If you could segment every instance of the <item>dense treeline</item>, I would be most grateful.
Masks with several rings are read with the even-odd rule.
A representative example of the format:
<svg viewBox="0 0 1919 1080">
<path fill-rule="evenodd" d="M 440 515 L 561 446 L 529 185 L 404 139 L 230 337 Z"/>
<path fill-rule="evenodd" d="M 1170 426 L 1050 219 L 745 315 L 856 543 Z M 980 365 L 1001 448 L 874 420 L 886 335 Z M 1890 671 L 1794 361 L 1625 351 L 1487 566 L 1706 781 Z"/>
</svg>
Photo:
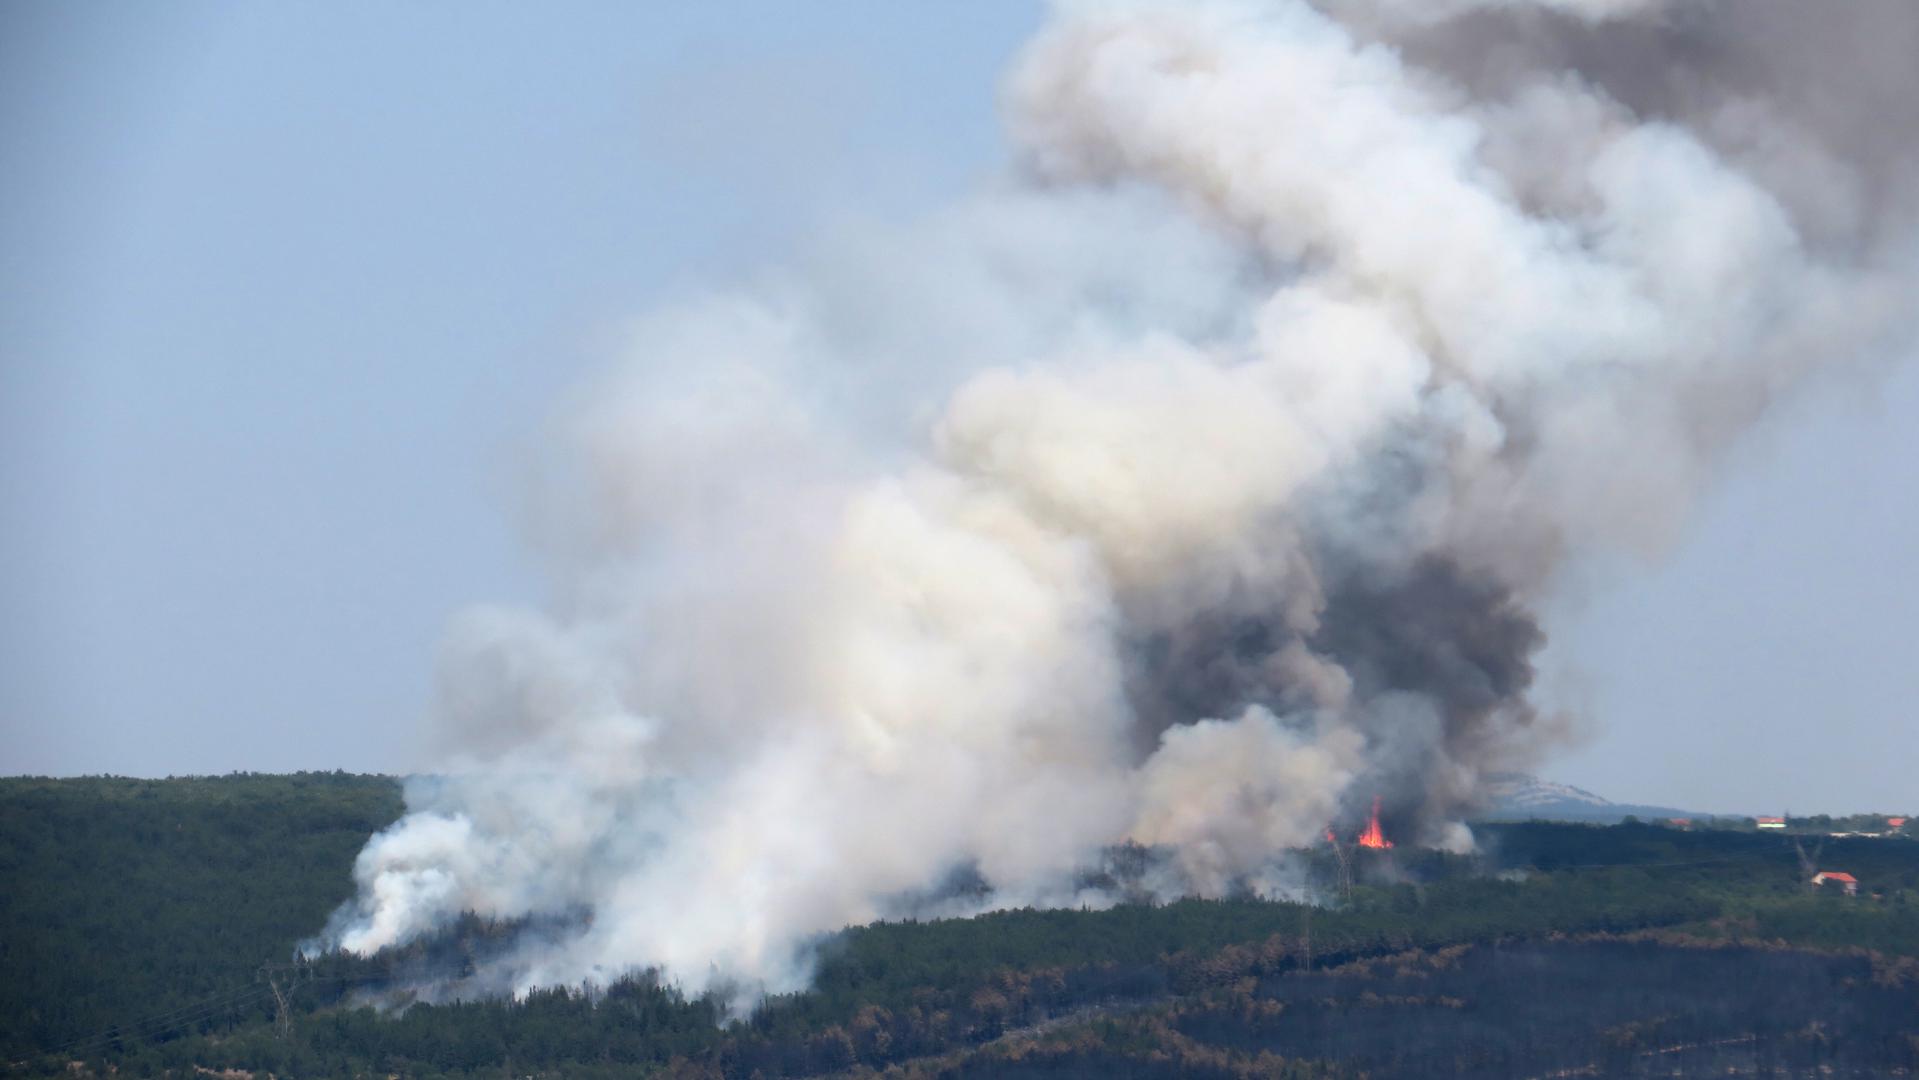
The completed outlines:
<svg viewBox="0 0 1919 1080">
<path fill-rule="evenodd" d="M 302 1076 L 812 1075 L 887 1069 L 900 1075 L 1337 1075 L 1354 1066 L 1384 1075 L 1653 1063 L 1644 1053 L 1706 1065 L 1806 1061 L 1839 1071 L 1894 1067 L 1919 1045 L 1887 1017 L 1911 1016 L 1919 953 L 1919 845 L 1903 840 L 1831 840 L 1819 863 L 1860 877 L 1863 896 L 1810 893 L 1791 842 L 1763 834 L 1532 823 L 1484 827 L 1481 856 L 1361 851 L 1352 891 L 1323 908 L 1246 898 L 1076 911 L 1005 911 L 967 919 L 872 924 L 823 941 L 813 990 L 767 1000 L 744 1018 L 640 974 L 610 986 L 544 991 L 516 1000 L 414 1001 L 417 986 L 459 980 L 522 929 L 469 918 L 436 938 L 368 959 L 335 955 L 291 964 L 291 951 L 351 889 L 347 871 L 360 842 L 399 810 L 395 786 L 373 777 L 305 776 L 183 781 L 12 781 L 0 789 L 0 854 L 49 875 L 38 895 L 4 901 L 8 1057 L 17 1073 L 48 1074 L 81 1060 L 83 1072 L 189 1076 L 197 1067 Z M 1851 951 L 1840 957 L 1790 953 L 1827 996 L 1754 999 L 1753 972 L 1787 970 L 1736 958 L 1778 952 L 1776 940 Z M 1352 1011 L 1404 1018 L 1407 1032 L 1473 1049 L 1446 1059 L 1411 1035 L 1368 1057 L 1330 1024 Z M 1567 986 L 1567 1017 L 1501 998 L 1499 964 L 1534 955 L 1539 984 Z M 1704 1027 L 1670 1018 L 1674 1000 L 1635 992 L 1632 971 L 1667 970 L 1669 985 L 1733 1002 Z M 1610 962 L 1600 945 L 1521 953 L 1568 934 L 1646 951 L 1639 966 Z M 1784 1016 L 1829 1036 L 1761 1040 L 1752 1025 Z M 1300 871 L 1337 896 L 1331 851 L 1302 853 Z M 48 1052 L 117 1023 L 124 1030 L 62 1054 Z M 1465 957 L 1442 968 L 1378 958 Z M 274 1009 L 276 987 L 289 1003 L 283 1029 Z M 120 885 L 135 880 L 150 890 L 138 901 Z M 69 992 L 86 1008 L 53 1005 Z"/>
</svg>

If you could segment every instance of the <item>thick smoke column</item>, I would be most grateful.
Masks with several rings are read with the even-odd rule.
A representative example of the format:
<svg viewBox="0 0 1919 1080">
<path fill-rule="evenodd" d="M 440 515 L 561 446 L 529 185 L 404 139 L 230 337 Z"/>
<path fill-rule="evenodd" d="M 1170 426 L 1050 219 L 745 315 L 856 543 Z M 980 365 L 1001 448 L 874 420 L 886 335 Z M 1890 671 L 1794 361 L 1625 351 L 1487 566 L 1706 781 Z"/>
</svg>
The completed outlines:
<svg viewBox="0 0 1919 1080">
<path fill-rule="evenodd" d="M 1166 892 L 1280 888 L 1282 855 L 1383 799 L 1394 839 L 1458 847 L 1482 776 L 1534 756 L 1556 731 L 1528 702 L 1540 602 L 1569 556 L 1591 549 L 1657 550 L 1737 434 L 1808 373 L 1894 341 L 1913 280 L 1910 157 L 1859 136 L 1842 100 L 1768 97 L 1825 65 L 1895 58 L 1837 92 L 1917 101 L 1909 51 L 1850 41 L 1914 35 L 1907 5 L 1847 7 L 1852 34 L 1797 34 L 1785 2 L 1275 2 L 1066 5 L 1025 53 L 1003 87 L 1018 175 L 906 233 L 847 238 L 792 275 L 646 320 L 637 357 L 567 409 L 536 511 L 558 594 L 550 613 L 479 610 L 461 617 L 445 649 L 443 723 L 456 767 L 408 787 L 409 816 L 369 843 L 328 940 L 362 953 L 409 940 L 466 911 L 543 925 L 485 974 L 489 986 L 527 987 L 657 967 L 689 989 L 787 990 L 805 983 L 810 943 L 841 926 L 936 904 L 954 872 L 977 873 L 1001 905 L 1103 902 L 1077 885 L 1110 845 L 1131 840 L 1167 851 Z"/>
</svg>

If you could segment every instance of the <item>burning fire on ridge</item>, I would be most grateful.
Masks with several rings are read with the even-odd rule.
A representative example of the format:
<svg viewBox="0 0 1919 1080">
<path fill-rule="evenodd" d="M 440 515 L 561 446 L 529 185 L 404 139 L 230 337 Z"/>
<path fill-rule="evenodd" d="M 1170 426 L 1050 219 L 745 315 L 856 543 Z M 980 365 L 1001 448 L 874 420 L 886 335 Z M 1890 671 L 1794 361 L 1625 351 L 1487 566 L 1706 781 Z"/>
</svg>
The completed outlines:
<svg viewBox="0 0 1919 1080">
<path fill-rule="evenodd" d="M 1380 820 L 1380 798 L 1376 795 L 1373 800 L 1367 827 L 1354 838 L 1354 843 L 1359 846 L 1374 849 L 1392 849 L 1395 844 L 1385 836 Z M 1325 835 L 1327 842 L 1337 846 L 1339 842 L 1334 830 L 1328 826 Z"/>
<path fill-rule="evenodd" d="M 1375 795 L 1367 828 L 1355 840 L 1359 846 L 1376 849 L 1391 849 L 1395 844 L 1384 836 L 1380 821 L 1380 799 Z"/>
</svg>

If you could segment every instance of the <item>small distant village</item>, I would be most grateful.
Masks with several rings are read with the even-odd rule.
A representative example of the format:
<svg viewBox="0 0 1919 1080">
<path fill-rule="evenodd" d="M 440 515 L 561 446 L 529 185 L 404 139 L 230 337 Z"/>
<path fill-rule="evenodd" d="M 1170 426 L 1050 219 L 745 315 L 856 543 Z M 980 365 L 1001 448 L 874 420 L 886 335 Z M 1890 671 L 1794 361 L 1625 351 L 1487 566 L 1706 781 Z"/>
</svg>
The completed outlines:
<svg viewBox="0 0 1919 1080">
<path fill-rule="evenodd" d="M 1791 838 L 1798 855 L 1807 887 L 1816 892 L 1832 891 L 1848 897 L 1857 897 L 1861 884 L 1858 878 L 1846 870 L 1826 868 L 1819 860 L 1826 839 L 1865 838 L 1912 841 L 1919 840 L 1919 826 L 1908 816 L 1865 814 L 1834 817 L 1827 815 L 1793 817 L 1788 814 L 1779 816 L 1685 818 L 1675 817 L 1656 820 L 1653 824 L 1684 830 L 1705 829 L 1736 831 L 1777 832 Z"/>
</svg>

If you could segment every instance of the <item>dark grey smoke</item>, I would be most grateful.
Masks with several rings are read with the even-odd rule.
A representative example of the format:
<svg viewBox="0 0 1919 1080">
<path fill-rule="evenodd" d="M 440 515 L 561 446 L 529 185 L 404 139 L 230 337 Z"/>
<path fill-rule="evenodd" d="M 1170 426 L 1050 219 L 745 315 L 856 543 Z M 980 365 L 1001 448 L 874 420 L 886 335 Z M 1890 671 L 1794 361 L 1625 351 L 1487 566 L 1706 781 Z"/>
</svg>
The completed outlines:
<svg viewBox="0 0 1919 1080">
<path fill-rule="evenodd" d="M 1639 118 L 1680 124 L 1740 163 L 1792 209 L 1804 235 L 1827 253 L 1856 258 L 1901 255 L 1919 204 L 1919 65 L 1919 6 L 1905 0 L 1843 0 L 1837 4 L 1798 0 L 1668 0 L 1650 18 L 1594 21 L 1573 11 L 1517 5 L 1483 8 L 1446 21 L 1389 23 L 1374 30 L 1414 63 L 1456 81 L 1476 99 L 1497 100 L 1538 79 L 1575 77 L 1588 82 Z"/>
</svg>

